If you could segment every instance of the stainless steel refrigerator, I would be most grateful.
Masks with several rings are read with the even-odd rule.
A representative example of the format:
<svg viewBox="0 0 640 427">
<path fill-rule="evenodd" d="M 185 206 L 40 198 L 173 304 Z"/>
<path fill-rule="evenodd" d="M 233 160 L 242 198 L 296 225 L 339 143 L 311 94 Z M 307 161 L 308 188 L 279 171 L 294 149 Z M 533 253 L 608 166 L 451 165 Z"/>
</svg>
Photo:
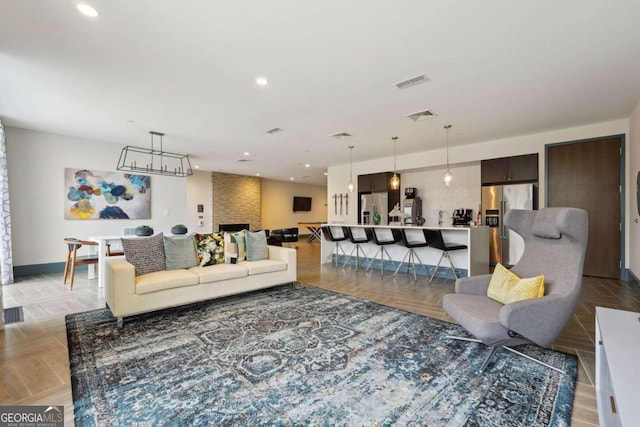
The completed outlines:
<svg viewBox="0 0 640 427">
<path fill-rule="evenodd" d="M 521 258 L 524 248 L 524 240 L 516 233 L 506 227 L 503 220 L 505 213 L 510 209 L 537 209 L 537 197 L 535 184 L 522 184 L 487 186 L 482 187 L 482 207 L 485 225 L 490 227 L 490 262 L 492 266 L 498 263 L 507 266 L 512 266 Z"/>
</svg>

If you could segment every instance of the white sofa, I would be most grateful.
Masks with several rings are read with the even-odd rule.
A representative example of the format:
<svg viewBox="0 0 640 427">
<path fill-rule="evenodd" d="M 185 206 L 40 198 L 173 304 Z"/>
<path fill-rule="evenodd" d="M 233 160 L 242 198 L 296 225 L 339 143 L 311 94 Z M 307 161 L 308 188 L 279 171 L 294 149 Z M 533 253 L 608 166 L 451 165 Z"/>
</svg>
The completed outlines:
<svg viewBox="0 0 640 427">
<path fill-rule="evenodd" d="M 118 321 L 118 326 L 122 327 L 123 317 L 220 297 L 251 291 L 296 281 L 297 273 L 296 249 L 276 246 L 268 246 L 269 258 L 265 260 L 253 261 L 243 261 L 237 264 L 219 264 L 203 267 L 198 266 L 187 269 L 166 270 L 135 276 L 134 266 L 125 260 L 124 256 L 107 258 L 105 264 L 105 298 L 109 308 Z"/>
</svg>

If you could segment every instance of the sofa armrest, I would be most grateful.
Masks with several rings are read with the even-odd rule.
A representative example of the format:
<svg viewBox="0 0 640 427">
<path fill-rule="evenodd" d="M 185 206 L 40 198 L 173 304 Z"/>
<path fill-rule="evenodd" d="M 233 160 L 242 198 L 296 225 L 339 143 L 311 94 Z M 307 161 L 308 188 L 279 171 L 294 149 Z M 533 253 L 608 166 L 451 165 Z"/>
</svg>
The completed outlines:
<svg viewBox="0 0 640 427">
<path fill-rule="evenodd" d="M 115 317 L 120 315 L 119 305 L 121 301 L 125 301 L 132 298 L 130 297 L 135 294 L 135 269 L 133 265 L 128 262 L 122 257 L 115 257 L 112 259 L 106 259 L 104 264 L 105 272 L 104 270 L 105 278 L 104 291 L 105 299 Z"/>
<path fill-rule="evenodd" d="M 269 245 L 268 247 L 270 260 L 278 260 L 286 262 L 288 266 L 288 270 L 297 271 L 297 253 L 296 249 L 287 247 Z"/>
<path fill-rule="evenodd" d="M 487 295 L 487 290 L 492 276 L 493 275 L 489 274 L 482 275 L 458 278 L 455 283 L 455 292 L 459 294 L 480 295 Z"/>
</svg>

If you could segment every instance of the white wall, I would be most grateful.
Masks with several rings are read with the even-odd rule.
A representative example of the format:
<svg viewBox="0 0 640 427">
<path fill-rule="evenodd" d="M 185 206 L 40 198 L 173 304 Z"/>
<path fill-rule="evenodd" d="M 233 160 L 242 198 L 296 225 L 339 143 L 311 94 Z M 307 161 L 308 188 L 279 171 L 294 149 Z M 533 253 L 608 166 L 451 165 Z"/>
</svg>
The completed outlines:
<svg viewBox="0 0 640 427">
<path fill-rule="evenodd" d="M 539 153 L 539 208 L 545 207 L 545 144 L 565 142 L 611 135 L 625 135 L 627 150 L 627 164 L 632 156 L 639 157 L 638 138 L 639 119 L 638 107 L 634 110 L 635 146 L 631 143 L 632 153 L 630 149 L 629 120 L 619 120 L 528 135 L 514 137 L 463 146 L 450 146 L 450 161 L 452 165 L 473 163 L 485 159 L 534 153 Z M 445 173 L 446 154 L 444 147 L 442 149 L 402 155 L 397 156 L 397 170 L 404 176 L 407 171 L 416 172 L 416 171 L 439 170 L 440 175 Z M 329 168 L 327 194 L 345 192 L 349 177 L 349 163 Z M 630 221 L 629 208 L 634 198 L 628 195 L 635 189 L 635 174 L 632 178 L 627 166 L 625 180 L 627 191 L 625 199 L 626 203 L 625 246 L 625 268 L 629 268 L 630 252 Z M 358 175 L 387 171 L 393 166 L 393 156 L 373 160 L 354 163 L 353 168 L 354 177 Z M 328 214 L 328 222 L 341 221 L 357 223 L 357 216 L 354 211 L 348 216 L 336 216 L 330 208 Z M 409 187 L 403 180 L 402 187 Z M 480 178 L 476 185 L 480 188 Z M 639 265 L 634 271 L 640 271 Z M 470 207 L 477 210 L 477 206 Z"/>
<path fill-rule="evenodd" d="M 187 194 L 186 221 L 185 225 L 189 228 L 189 232 L 202 233 L 213 232 L 212 223 L 213 219 L 212 210 L 213 203 L 212 180 L 211 172 L 205 171 L 194 171 L 194 175 L 187 177 Z M 197 212 L 197 204 L 203 205 L 204 212 L 200 213 Z M 202 221 L 202 226 L 198 225 L 200 220 Z"/>
<path fill-rule="evenodd" d="M 639 197 L 637 185 L 640 185 L 636 180 L 640 171 L 640 98 L 630 118 L 629 133 L 627 143 L 627 150 L 626 154 L 627 164 L 627 204 L 626 215 L 628 227 L 627 231 L 629 235 L 629 243 L 628 260 L 629 268 L 636 278 L 640 278 L 640 214 L 638 211 L 638 197 Z"/>
<path fill-rule="evenodd" d="M 177 223 L 187 224 L 186 209 L 187 180 L 181 178 L 151 175 L 151 190 L 152 218 L 148 220 L 64 220 L 64 203 L 66 192 L 64 184 L 64 170 L 68 167 L 114 172 L 121 149 L 125 144 L 111 144 L 59 135 L 8 127 L 6 132 L 14 266 L 63 262 L 66 256 L 66 249 L 63 243 L 65 237 L 87 238 L 92 235 L 120 235 L 123 227 L 134 227 L 141 224 L 150 224 L 155 231 L 170 234 L 170 228 Z"/>
<path fill-rule="evenodd" d="M 267 179 L 261 179 L 261 220 L 262 228 L 271 230 L 274 229 L 297 227 L 297 222 L 325 222 L 327 218 L 327 191 L 325 186 L 312 185 L 300 183 L 279 181 Z M 309 212 L 293 212 L 293 196 L 312 197 L 312 210 Z M 307 233 L 307 230 L 303 229 L 298 231 L 303 234 Z"/>
<path fill-rule="evenodd" d="M 445 185 L 443 180 L 444 170 L 440 168 L 433 168 L 426 171 L 418 172 L 402 173 L 401 177 L 402 183 L 402 196 L 406 187 L 416 187 L 417 195 L 422 199 L 423 213 L 427 225 L 438 225 L 439 210 L 443 211 L 444 226 L 452 225 L 452 214 L 454 209 L 463 208 L 473 210 L 473 219 L 475 220 L 478 208 L 481 202 L 480 173 L 480 162 L 469 165 L 450 166 L 450 171 L 453 176 L 453 180 L 449 187 Z"/>
</svg>

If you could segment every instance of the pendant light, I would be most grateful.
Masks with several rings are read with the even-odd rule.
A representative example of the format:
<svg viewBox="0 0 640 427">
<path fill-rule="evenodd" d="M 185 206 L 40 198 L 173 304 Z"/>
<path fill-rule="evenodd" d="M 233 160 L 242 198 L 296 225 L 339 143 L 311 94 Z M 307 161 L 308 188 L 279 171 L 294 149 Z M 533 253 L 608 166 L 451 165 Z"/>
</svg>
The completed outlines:
<svg viewBox="0 0 640 427">
<path fill-rule="evenodd" d="M 395 190 L 399 188 L 400 182 L 400 180 L 396 173 L 396 147 L 398 136 L 391 137 L 393 138 L 392 139 L 394 144 L 394 174 L 390 181 L 391 188 Z"/>
<path fill-rule="evenodd" d="M 153 131 L 149 131 L 151 138 L 151 149 L 147 148 L 131 146 L 125 146 L 121 152 L 116 169 L 136 173 L 143 173 L 161 175 L 176 177 L 186 177 L 194 174 L 191 165 L 188 155 L 164 151 L 163 148 L 163 139 L 164 133 Z M 159 151 L 154 145 L 154 137 L 159 138 L 160 146 Z"/>
<path fill-rule="evenodd" d="M 450 172 L 449 167 L 449 129 L 453 126 L 451 125 L 445 125 L 444 127 L 446 130 L 446 161 L 447 167 L 446 172 L 444 176 L 444 181 L 445 185 L 449 186 L 453 180 L 453 176 Z"/>
<path fill-rule="evenodd" d="M 355 186 L 353 180 L 353 167 L 352 169 L 353 164 L 352 157 L 352 152 L 354 147 L 355 146 L 351 145 L 348 147 L 350 150 L 350 180 L 348 186 L 348 188 L 349 192 L 353 192 L 355 188 Z"/>
</svg>

